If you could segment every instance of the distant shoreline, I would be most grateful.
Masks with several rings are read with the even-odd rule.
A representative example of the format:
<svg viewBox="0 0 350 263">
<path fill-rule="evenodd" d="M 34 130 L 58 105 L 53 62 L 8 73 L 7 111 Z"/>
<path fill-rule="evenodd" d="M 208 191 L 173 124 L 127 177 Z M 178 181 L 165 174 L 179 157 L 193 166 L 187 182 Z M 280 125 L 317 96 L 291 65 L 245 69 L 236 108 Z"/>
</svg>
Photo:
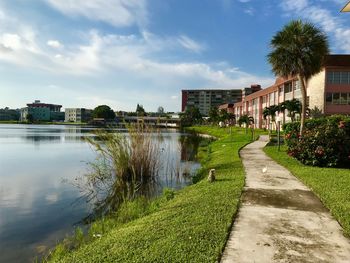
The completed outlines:
<svg viewBox="0 0 350 263">
<path fill-rule="evenodd" d="M 72 122 L 35 122 L 31 123 L 18 121 L 0 121 L 0 124 L 13 124 L 30 125 L 69 125 L 84 126 L 89 124 L 87 123 L 82 123 L 76 122 L 78 123 Z"/>
</svg>

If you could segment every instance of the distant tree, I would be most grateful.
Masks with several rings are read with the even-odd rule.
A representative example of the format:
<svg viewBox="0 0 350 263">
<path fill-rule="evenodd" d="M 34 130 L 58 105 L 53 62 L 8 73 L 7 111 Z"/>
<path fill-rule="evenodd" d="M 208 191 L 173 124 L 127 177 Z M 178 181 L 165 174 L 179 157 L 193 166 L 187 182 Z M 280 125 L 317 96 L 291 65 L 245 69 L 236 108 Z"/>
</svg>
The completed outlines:
<svg viewBox="0 0 350 263">
<path fill-rule="evenodd" d="M 159 106 L 157 110 L 157 112 L 159 115 L 163 115 L 165 112 L 164 108 L 161 106 Z"/>
<path fill-rule="evenodd" d="M 268 56 L 268 60 L 272 67 L 274 73 L 279 76 L 286 77 L 293 76 L 299 79 L 301 86 L 302 101 L 300 133 L 302 136 L 306 117 L 307 87 L 308 80 L 314 75 L 320 72 L 324 66 L 326 56 L 329 52 L 328 41 L 326 34 L 312 24 L 307 22 L 305 23 L 299 20 L 289 22 L 281 31 L 278 31 L 271 41 L 272 52 Z"/>
<path fill-rule="evenodd" d="M 106 120 L 111 120 L 115 119 L 116 116 L 114 112 L 109 106 L 105 105 L 100 105 L 93 110 L 92 115 L 93 118 L 104 118 Z"/>
<path fill-rule="evenodd" d="M 197 124 L 201 124 L 203 120 L 202 116 L 198 108 L 196 107 L 188 107 L 185 111 L 185 112 L 180 114 L 181 125 L 184 126 L 189 126 Z"/>
<path fill-rule="evenodd" d="M 281 111 L 281 107 L 278 105 L 273 105 L 269 107 L 265 107 L 263 111 L 263 117 L 266 121 L 267 117 L 270 117 L 271 119 L 271 121 L 275 123 L 276 121 L 276 113 Z"/>
<path fill-rule="evenodd" d="M 238 120 L 238 123 L 241 128 L 242 124 L 245 124 L 245 129 L 246 127 L 245 131 L 247 135 L 248 131 L 248 127 L 252 124 L 254 124 L 254 118 L 252 116 L 246 115 L 241 116 Z"/>
<path fill-rule="evenodd" d="M 209 121 L 213 123 L 217 123 L 219 120 L 219 111 L 217 107 L 211 107 L 209 111 Z"/>
<path fill-rule="evenodd" d="M 300 114 L 301 112 L 301 103 L 300 101 L 296 99 L 291 99 L 293 100 L 288 100 L 283 102 L 279 104 L 280 110 L 280 111 L 284 112 L 286 110 L 288 111 L 288 115 L 286 116 L 290 117 L 292 122 L 295 122 L 296 120 L 296 114 Z"/>
<path fill-rule="evenodd" d="M 136 111 L 137 116 L 146 116 L 146 113 L 142 105 L 137 104 Z"/>
<path fill-rule="evenodd" d="M 28 113 L 26 116 L 26 121 L 30 123 L 33 123 L 34 122 L 34 118 L 32 114 Z"/>
<path fill-rule="evenodd" d="M 224 122 L 229 120 L 229 114 L 225 109 L 221 109 L 223 110 L 220 110 L 220 118 L 219 116 L 220 121 L 223 121 Z"/>
</svg>

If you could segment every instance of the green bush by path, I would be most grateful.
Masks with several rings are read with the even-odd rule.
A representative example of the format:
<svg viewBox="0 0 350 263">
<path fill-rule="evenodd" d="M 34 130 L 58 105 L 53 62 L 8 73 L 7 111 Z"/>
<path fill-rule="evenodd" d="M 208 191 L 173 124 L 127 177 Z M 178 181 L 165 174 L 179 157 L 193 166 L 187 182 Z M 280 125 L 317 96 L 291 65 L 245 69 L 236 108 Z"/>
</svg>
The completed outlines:
<svg viewBox="0 0 350 263">
<path fill-rule="evenodd" d="M 206 158 L 207 162 L 203 165 L 208 169 L 216 169 L 217 182 L 211 183 L 204 180 L 180 190 L 158 209 L 144 217 L 136 219 L 124 225 L 116 227 L 101 237 L 89 243 L 83 245 L 73 252 L 62 251 L 52 258 L 50 262 L 174 262 L 215 262 L 219 259 L 226 242 L 233 219 L 236 213 L 244 183 L 244 172 L 238 153 L 239 149 L 250 141 L 251 135 L 245 135 L 244 129 L 232 129 L 232 137 L 229 129 L 222 129 L 211 127 L 196 127 L 191 130 L 212 135 L 219 139 L 210 144 L 210 158 Z"/>
<path fill-rule="evenodd" d="M 284 125 L 285 134 L 285 140 L 288 147 L 288 154 L 305 164 L 314 166 L 325 167 L 350 167 L 350 118 L 342 115 L 336 115 L 328 117 L 308 120 L 305 124 L 305 129 L 302 137 L 300 139 L 299 135 L 300 123 L 289 123 Z"/>
<path fill-rule="evenodd" d="M 290 171 L 310 188 L 321 200 L 342 226 L 347 237 L 350 237 L 350 200 L 349 196 L 350 190 L 350 169 L 324 168 L 308 166 L 304 165 L 295 159 L 287 155 L 287 147 L 282 147 L 282 151 L 278 152 L 276 146 L 268 146 L 263 150 L 272 158 Z"/>
</svg>

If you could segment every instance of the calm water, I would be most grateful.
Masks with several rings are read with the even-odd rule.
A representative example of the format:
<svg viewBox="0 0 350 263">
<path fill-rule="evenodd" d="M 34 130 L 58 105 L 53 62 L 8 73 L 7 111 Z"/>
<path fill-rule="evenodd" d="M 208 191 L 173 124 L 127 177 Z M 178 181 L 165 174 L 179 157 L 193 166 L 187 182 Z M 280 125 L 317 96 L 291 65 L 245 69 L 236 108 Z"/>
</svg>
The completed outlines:
<svg viewBox="0 0 350 263">
<path fill-rule="evenodd" d="M 92 136 L 92 128 L 85 128 L 73 126 L 9 125 L 0 125 L 0 262 L 31 262 L 35 256 L 39 255 L 54 245 L 68 234 L 72 233 L 75 224 L 79 222 L 82 218 L 89 214 L 91 207 L 84 201 L 76 202 L 80 195 L 79 191 L 68 182 L 77 177 L 87 173 L 87 162 L 95 160 L 95 153 L 83 139 L 87 136 Z M 194 145 L 190 138 L 175 131 L 164 131 L 160 144 L 167 153 L 167 159 L 170 159 L 173 165 L 171 169 L 175 169 L 180 173 L 192 173 L 200 166 L 191 160 L 198 145 L 198 140 Z M 160 185 L 175 188 L 180 188 L 190 183 L 191 177 L 169 176 L 168 172 L 163 171 Z"/>
</svg>

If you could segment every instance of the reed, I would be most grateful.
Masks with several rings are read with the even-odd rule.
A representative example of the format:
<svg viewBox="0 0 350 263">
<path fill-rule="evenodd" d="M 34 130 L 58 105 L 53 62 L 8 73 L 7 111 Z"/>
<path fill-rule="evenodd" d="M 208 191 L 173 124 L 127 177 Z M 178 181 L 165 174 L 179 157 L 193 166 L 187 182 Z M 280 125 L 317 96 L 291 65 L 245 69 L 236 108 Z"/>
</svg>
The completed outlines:
<svg viewBox="0 0 350 263">
<path fill-rule="evenodd" d="M 109 132 L 105 130 L 96 132 L 96 137 L 87 139 L 96 151 L 98 155 L 95 161 L 90 164 L 90 170 L 79 184 L 84 194 L 88 201 L 94 203 L 94 216 L 100 216 L 116 210 L 126 201 L 131 201 L 141 196 L 150 198 L 153 194 L 158 182 L 160 166 L 160 148 L 158 140 L 155 140 L 152 134 L 160 135 L 146 127 L 130 126 L 127 134 Z"/>
</svg>

